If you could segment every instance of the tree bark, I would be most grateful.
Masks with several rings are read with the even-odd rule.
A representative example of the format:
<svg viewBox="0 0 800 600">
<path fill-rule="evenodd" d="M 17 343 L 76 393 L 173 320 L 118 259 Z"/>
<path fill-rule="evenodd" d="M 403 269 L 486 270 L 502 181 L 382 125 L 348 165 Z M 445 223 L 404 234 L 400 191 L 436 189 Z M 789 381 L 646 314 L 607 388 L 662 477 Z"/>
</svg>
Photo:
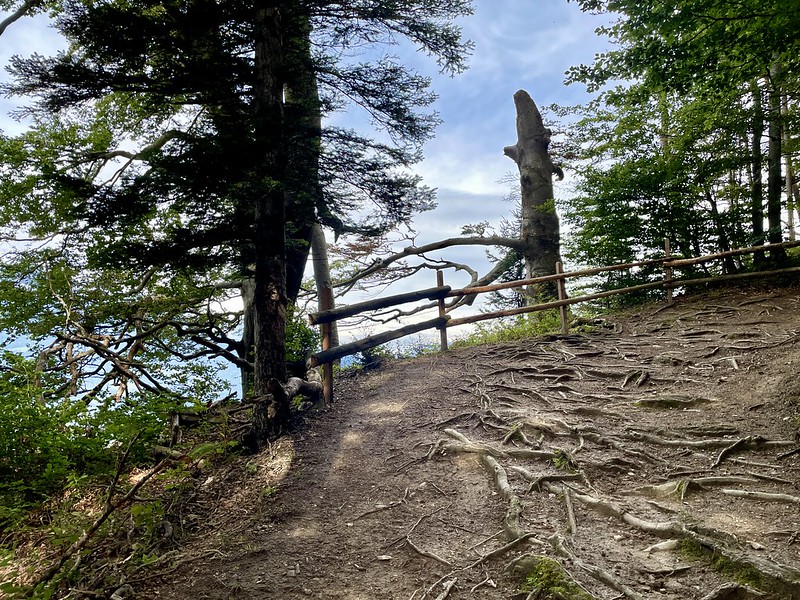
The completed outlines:
<svg viewBox="0 0 800 600">
<path fill-rule="evenodd" d="M 252 366 L 255 361 L 255 330 L 254 315 L 255 285 L 252 277 L 247 277 L 242 280 L 241 287 L 241 293 L 243 305 L 243 328 L 242 339 L 239 353 L 239 357 L 248 363 L 250 366 L 240 366 L 241 391 L 241 398 L 244 399 L 252 395 L 253 391 L 253 370 Z"/>
<path fill-rule="evenodd" d="M 324 290 L 330 290 L 332 298 L 333 287 L 327 249 L 327 243 L 325 239 L 324 232 L 321 225 L 315 224 L 312 232 L 311 247 L 314 277 L 318 300 L 318 311 L 324 310 L 323 301 Z M 338 326 L 337 322 L 331 322 L 331 330 L 330 347 L 335 347 L 339 345 Z"/>
<path fill-rule="evenodd" d="M 775 63 L 772 67 L 770 73 L 769 99 L 768 158 L 768 193 L 767 208 L 769 229 L 768 234 L 768 239 L 771 244 L 783 242 L 782 233 L 782 133 L 781 100 L 780 90 L 781 64 Z M 779 266 L 785 262 L 786 252 L 781 248 L 770 252 L 770 257 L 775 266 Z"/>
<path fill-rule="evenodd" d="M 265 440 L 281 432 L 289 420 L 289 403 L 285 396 L 272 394 L 271 380 L 286 381 L 285 352 L 285 326 L 287 303 L 286 287 L 285 194 L 284 186 L 286 167 L 283 108 L 283 72 L 285 56 L 284 21 L 284 2 L 266 1 L 256 10 L 254 28 L 255 67 L 254 104 L 255 133 L 261 161 L 261 171 L 254 185 L 258 193 L 252 199 L 255 205 L 253 328 L 255 352 L 254 361 L 253 394 L 257 396 L 270 396 L 270 400 L 255 404 L 250 444 L 259 446 Z"/>
<path fill-rule="evenodd" d="M 534 102 L 526 91 L 520 90 L 513 95 L 517 114 L 516 124 L 518 141 L 515 145 L 504 148 L 504 154 L 514 160 L 518 167 L 520 176 L 522 213 L 521 228 L 522 252 L 525 261 L 526 277 L 530 278 L 554 274 L 556 263 L 560 261 L 560 241 L 559 222 L 555 207 L 552 178 L 553 173 L 562 174 L 554 165 L 548 151 L 551 135 L 550 129 L 544 127 L 541 115 Z M 557 299 L 557 287 L 553 281 L 536 287 L 530 291 L 529 303 Z"/>
<path fill-rule="evenodd" d="M 753 101 L 752 141 L 751 148 L 752 155 L 751 162 L 751 218 L 753 235 L 750 245 L 762 245 L 766 239 L 764 235 L 763 190 L 762 171 L 763 165 L 762 160 L 761 141 L 764 131 L 764 119 L 761 88 L 758 81 L 754 81 L 751 85 Z M 757 267 L 762 267 L 765 260 L 763 252 L 754 254 L 754 262 Z"/>
<path fill-rule="evenodd" d="M 796 237 L 795 226 L 795 210 L 800 208 L 800 190 L 798 190 L 797 181 L 793 159 L 791 151 L 789 150 L 792 144 L 789 127 L 784 126 L 782 131 L 783 135 L 783 150 L 785 154 L 786 166 L 786 181 L 787 207 L 789 234 L 789 241 L 795 241 Z M 781 112 L 784 123 L 789 113 L 788 98 L 785 94 L 782 98 Z"/>
<path fill-rule="evenodd" d="M 721 252 L 729 252 L 732 248 L 719 211 L 716 199 L 710 189 L 705 190 L 706 198 L 710 205 L 711 209 L 712 220 L 717 231 L 718 237 L 718 246 Z M 731 256 L 727 256 L 723 258 L 723 272 L 728 274 L 737 272 L 736 264 Z"/>
</svg>

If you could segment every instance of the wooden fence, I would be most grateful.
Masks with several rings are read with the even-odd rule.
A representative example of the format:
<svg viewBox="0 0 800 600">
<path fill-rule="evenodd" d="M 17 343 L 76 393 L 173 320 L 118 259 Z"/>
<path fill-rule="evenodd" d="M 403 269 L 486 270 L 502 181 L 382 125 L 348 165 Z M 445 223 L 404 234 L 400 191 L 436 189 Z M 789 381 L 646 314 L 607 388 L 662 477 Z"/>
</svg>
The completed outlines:
<svg viewBox="0 0 800 600">
<path fill-rule="evenodd" d="M 342 358 L 418 332 L 434 328 L 440 331 L 441 351 L 448 350 L 447 328 L 481 321 L 558 308 L 561 316 L 561 332 L 568 334 L 567 306 L 609 297 L 657 288 L 665 288 L 667 305 L 672 304 L 674 288 L 725 281 L 732 281 L 788 273 L 800 273 L 800 267 L 741 273 L 701 278 L 674 278 L 675 270 L 724 258 L 800 246 L 800 241 L 744 248 L 693 258 L 673 258 L 670 251 L 669 240 L 665 240 L 664 256 L 657 259 L 565 272 L 561 263 L 556 263 L 556 274 L 490 285 L 454 289 L 444 284 L 442 271 L 437 271 L 437 287 L 395 295 L 322 311 L 309 315 L 310 323 L 321 327 L 322 351 L 311 355 L 308 360 L 309 367 L 323 366 L 323 386 L 325 402 L 329 404 L 333 397 L 332 363 Z M 346 344 L 330 348 L 331 323 L 351 316 L 420 300 L 437 301 L 439 315 L 435 318 L 377 334 Z M 456 318 L 446 314 L 445 300 L 509 289 L 515 289 L 553 281 L 557 282 L 558 300 L 534 305 Z M 626 269 L 661 265 L 664 274 L 660 280 L 628 287 L 569 298 L 566 292 L 566 280 Z M 326 290 L 323 299 L 323 306 L 332 306 L 332 291 Z"/>
</svg>

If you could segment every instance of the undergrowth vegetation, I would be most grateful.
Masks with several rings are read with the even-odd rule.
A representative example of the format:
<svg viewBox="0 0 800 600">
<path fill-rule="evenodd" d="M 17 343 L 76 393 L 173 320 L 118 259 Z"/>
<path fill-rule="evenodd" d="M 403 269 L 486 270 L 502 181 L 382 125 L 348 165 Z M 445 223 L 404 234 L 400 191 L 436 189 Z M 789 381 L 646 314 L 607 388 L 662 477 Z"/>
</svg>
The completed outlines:
<svg viewBox="0 0 800 600">
<path fill-rule="evenodd" d="M 141 569 L 170 555 L 190 526 L 181 508 L 203 474 L 238 453 L 241 428 L 247 426 L 246 412 L 199 422 L 190 430 L 179 434 L 173 423 L 174 415 L 202 412 L 231 391 L 214 366 L 190 375 L 175 369 L 174 378 L 191 380 L 193 396 L 158 393 L 123 384 L 105 389 L 84 402 L 65 383 L 34 358 L 24 358 L 20 353 L 5 351 L 0 357 L 0 532 L 0 597 L 48 599 L 74 587 L 109 594 Z M 287 361 L 300 360 L 317 345 L 318 337 L 293 310 L 287 327 Z M 71 563 L 59 562 L 68 556 Z"/>
<path fill-rule="evenodd" d="M 467 347 L 491 343 L 515 341 L 559 332 L 561 328 L 560 315 L 558 310 L 550 310 L 546 311 L 536 312 L 505 319 L 501 319 L 488 323 L 480 323 L 473 332 L 453 343 L 451 347 Z"/>
</svg>

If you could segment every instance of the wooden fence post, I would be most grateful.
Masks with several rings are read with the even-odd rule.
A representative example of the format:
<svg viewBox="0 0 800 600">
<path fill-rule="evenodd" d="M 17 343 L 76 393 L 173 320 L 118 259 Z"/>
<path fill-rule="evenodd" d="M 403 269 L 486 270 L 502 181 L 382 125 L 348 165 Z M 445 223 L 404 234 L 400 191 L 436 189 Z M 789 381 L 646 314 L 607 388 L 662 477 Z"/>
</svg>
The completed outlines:
<svg viewBox="0 0 800 600">
<path fill-rule="evenodd" d="M 673 276 L 673 270 L 671 266 L 669 266 L 668 262 L 671 257 L 670 239 L 665 236 L 664 241 L 665 257 L 668 261 L 664 263 L 664 285 L 666 292 L 666 297 L 667 305 L 673 305 L 673 286 L 672 282 Z"/>
<path fill-rule="evenodd" d="M 565 304 L 559 307 L 561 323 L 561 330 L 562 334 L 566 335 L 569 333 L 567 308 Z M 558 300 L 564 300 L 567 298 L 565 282 L 565 278 L 563 276 L 557 280 Z M 559 261 L 555 264 L 556 274 L 563 274 L 563 263 Z"/>
<path fill-rule="evenodd" d="M 445 322 L 440 328 L 440 351 L 444 352 L 448 350 L 447 325 Z M 446 317 L 445 306 L 445 301 L 443 296 L 438 299 L 438 313 L 439 317 Z M 444 287 L 444 277 L 443 272 L 440 268 L 437 272 L 437 287 Z"/>
<path fill-rule="evenodd" d="M 323 393 L 323 401 L 326 406 L 331 406 L 333 402 L 333 365 L 330 361 L 322 365 Z M 328 322 L 320 325 L 322 340 L 322 351 L 330 349 L 331 341 L 332 324 Z M 327 284 L 322 290 L 322 310 L 330 310 L 333 306 L 333 290 Z"/>
</svg>

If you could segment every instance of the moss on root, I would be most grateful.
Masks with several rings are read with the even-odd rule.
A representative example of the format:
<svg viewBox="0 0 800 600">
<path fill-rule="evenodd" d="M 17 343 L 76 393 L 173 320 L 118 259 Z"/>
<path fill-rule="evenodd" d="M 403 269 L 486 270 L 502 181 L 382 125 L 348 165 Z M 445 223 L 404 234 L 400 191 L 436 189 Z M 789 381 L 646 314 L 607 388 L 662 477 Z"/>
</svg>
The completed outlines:
<svg viewBox="0 0 800 600">
<path fill-rule="evenodd" d="M 708 563 L 715 571 L 740 584 L 762 589 L 767 587 L 759 571 L 750 565 L 732 560 L 718 552 L 704 546 L 692 539 L 684 539 L 681 543 L 680 552 L 688 558 Z"/>
<path fill-rule="evenodd" d="M 520 588 L 520 592 L 538 592 L 537 598 L 541 600 L 597 600 L 596 598 L 584 590 L 570 577 L 559 563 L 553 559 L 541 556 L 531 557 L 526 567 L 529 567 Z"/>
</svg>

